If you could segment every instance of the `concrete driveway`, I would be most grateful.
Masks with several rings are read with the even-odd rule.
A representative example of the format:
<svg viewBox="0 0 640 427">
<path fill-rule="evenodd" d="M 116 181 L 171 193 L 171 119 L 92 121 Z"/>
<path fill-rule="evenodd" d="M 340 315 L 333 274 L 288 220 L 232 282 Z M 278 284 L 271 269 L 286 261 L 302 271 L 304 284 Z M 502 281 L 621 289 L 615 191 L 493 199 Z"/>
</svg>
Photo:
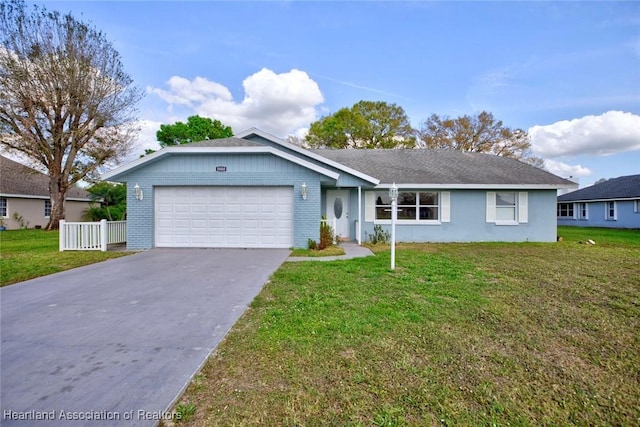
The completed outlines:
<svg viewBox="0 0 640 427">
<path fill-rule="evenodd" d="M 190 379 L 259 292 L 270 276 L 287 258 L 289 251 L 285 249 L 156 249 L 5 287 L 0 289 L 0 424 L 4 426 L 91 425 L 152 426 L 167 415 L 166 411 L 188 383 Z"/>
</svg>

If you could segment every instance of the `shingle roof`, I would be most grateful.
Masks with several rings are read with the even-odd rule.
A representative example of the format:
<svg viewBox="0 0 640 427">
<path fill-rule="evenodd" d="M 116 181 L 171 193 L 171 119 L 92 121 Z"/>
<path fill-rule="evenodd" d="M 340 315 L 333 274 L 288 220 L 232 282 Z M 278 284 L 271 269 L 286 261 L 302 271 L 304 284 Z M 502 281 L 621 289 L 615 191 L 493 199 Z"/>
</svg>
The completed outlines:
<svg viewBox="0 0 640 427">
<path fill-rule="evenodd" d="M 548 172 L 513 159 L 488 154 L 463 152 L 452 150 L 406 149 L 369 150 L 363 149 L 324 149 L 310 151 L 377 178 L 383 183 L 470 185 L 474 184 L 511 185 L 526 185 L 573 186 L 576 184 Z"/>
<path fill-rule="evenodd" d="M 577 201 L 621 199 L 640 198 L 640 175 L 634 175 L 624 176 L 607 180 L 607 181 L 564 194 L 558 197 L 558 201 Z"/>
<path fill-rule="evenodd" d="M 49 177 L 45 174 L 0 155 L 0 193 L 7 195 L 37 196 L 45 198 L 49 197 L 48 187 L 49 181 Z M 67 198 L 90 199 L 89 193 L 77 187 L 72 187 L 67 192 Z"/>
</svg>

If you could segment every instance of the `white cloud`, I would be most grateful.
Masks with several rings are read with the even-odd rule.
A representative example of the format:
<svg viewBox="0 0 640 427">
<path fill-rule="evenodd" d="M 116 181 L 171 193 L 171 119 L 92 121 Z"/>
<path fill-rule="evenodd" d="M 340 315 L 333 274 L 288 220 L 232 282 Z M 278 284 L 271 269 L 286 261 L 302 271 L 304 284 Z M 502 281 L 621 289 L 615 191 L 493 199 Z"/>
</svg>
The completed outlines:
<svg viewBox="0 0 640 427">
<path fill-rule="evenodd" d="M 191 81 L 179 76 L 173 76 L 167 82 L 168 90 L 150 87 L 146 91 L 157 95 L 168 103 L 170 112 L 175 104 L 188 107 L 192 113 L 219 120 L 224 124 L 232 127 L 235 133 L 251 127 L 256 127 L 282 137 L 295 133 L 301 128 L 305 128 L 318 117 L 317 108 L 324 100 L 318 84 L 309 77 L 307 73 L 294 69 L 286 73 L 277 74 L 269 69 L 264 68 L 243 80 L 244 98 L 241 102 L 234 101 L 231 93 L 225 86 L 202 77 L 197 77 Z"/>
<path fill-rule="evenodd" d="M 589 169 L 580 165 L 571 165 L 558 161 L 546 159 L 545 162 L 545 169 L 550 172 L 558 176 L 566 178 L 572 177 L 574 178 L 590 176 L 593 172 Z"/>
<path fill-rule="evenodd" d="M 640 116 L 631 113 L 618 111 L 610 111 L 597 116 L 591 115 L 576 119 L 561 121 L 548 125 L 531 127 L 528 131 L 531 138 L 532 149 L 536 154 L 546 158 L 554 158 L 569 155 L 590 155 L 603 156 L 632 151 L 640 150 Z"/>
<path fill-rule="evenodd" d="M 147 87 L 147 92 L 156 94 L 169 103 L 189 106 L 194 107 L 212 98 L 220 99 L 226 101 L 231 101 L 232 97 L 231 92 L 224 86 L 215 82 L 212 82 L 202 77 L 197 77 L 192 81 L 179 76 L 173 76 L 166 82 L 170 89 L 169 91 L 157 88 Z"/>
</svg>

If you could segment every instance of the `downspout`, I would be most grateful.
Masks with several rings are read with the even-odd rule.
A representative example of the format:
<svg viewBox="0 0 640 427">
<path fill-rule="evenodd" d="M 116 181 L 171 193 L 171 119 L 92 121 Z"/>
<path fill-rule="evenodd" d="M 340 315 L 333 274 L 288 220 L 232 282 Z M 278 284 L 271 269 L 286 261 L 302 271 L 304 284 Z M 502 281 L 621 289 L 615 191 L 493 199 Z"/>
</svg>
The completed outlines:
<svg viewBox="0 0 640 427">
<path fill-rule="evenodd" d="M 361 186 L 358 186 L 358 228 L 356 231 L 357 237 L 357 241 L 358 245 L 361 245 L 362 223 L 361 208 L 362 207 L 361 198 L 362 197 Z"/>
</svg>

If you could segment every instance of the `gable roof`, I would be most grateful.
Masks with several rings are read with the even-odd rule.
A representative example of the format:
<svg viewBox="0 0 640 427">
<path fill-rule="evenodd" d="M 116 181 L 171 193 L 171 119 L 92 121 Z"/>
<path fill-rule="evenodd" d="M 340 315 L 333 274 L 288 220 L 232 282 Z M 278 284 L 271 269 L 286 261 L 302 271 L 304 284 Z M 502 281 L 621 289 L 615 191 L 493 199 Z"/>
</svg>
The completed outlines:
<svg viewBox="0 0 640 427">
<path fill-rule="evenodd" d="M 49 177 L 45 174 L 22 164 L 0 155 L 0 194 L 7 196 L 49 199 L 50 195 L 48 189 Z M 75 187 L 71 187 L 67 192 L 67 200 L 89 200 L 90 196 L 88 192 L 82 189 Z"/>
<path fill-rule="evenodd" d="M 235 154 L 239 153 L 246 154 L 252 153 L 271 154 L 319 173 L 333 179 L 338 179 L 339 174 L 326 168 L 280 150 L 273 147 L 253 142 L 231 137 L 233 138 L 216 139 L 186 144 L 164 148 L 149 155 L 143 157 L 110 171 L 101 176 L 102 180 L 118 180 L 124 175 L 139 168 L 148 163 L 152 163 L 166 156 L 189 154 Z"/>
<path fill-rule="evenodd" d="M 407 149 L 321 149 L 313 152 L 376 177 L 387 186 L 393 183 L 416 187 L 483 188 L 505 188 L 516 187 L 539 188 L 562 188 L 575 187 L 576 184 L 543 170 L 513 159 L 489 154 L 464 152 L 453 150 Z"/>
<path fill-rule="evenodd" d="M 559 196 L 557 201 L 586 201 L 603 200 L 626 199 L 631 199 L 640 198 L 640 174 L 636 175 L 632 175 L 615 178 Z"/>
<path fill-rule="evenodd" d="M 350 174 L 373 184 L 378 184 L 380 181 L 376 178 L 361 171 L 351 168 L 344 164 L 339 163 L 325 157 L 319 156 L 312 150 L 306 149 L 282 139 L 262 130 L 253 127 L 235 135 L 239 138 L 249 138 L 254 135 L 272 142 L 291 151 L 320 162 L 337 169 Z"/>
<path fill-rule="evenodd" d="M 202 141 L 165 148 L 108 172 L 101 177 L 105 180 L 117 180 L 127 173 L 156 161 L 165 156 L 185 154 L 228 153 L 270 153 L 335 179 L 343 172 L 353 175 L 381 188 L 389 187 L 394 182 L 405 187 L 424 188 L 459 188 L 482 189 L 518 188 L 541 189 L 575 188 L 576 184 L 545 171 L 513 159 L 488 154 L 462 152 L 453 150 L 399 149 L 384 150 L 348 149 L 337 150 L 331 149 L 309 150 L 283 140 L 259 129 L 251 128 L 232 137 Z M 264 144 L 251 140 L 254 135 L 273 144 Z"/>
</svg>

